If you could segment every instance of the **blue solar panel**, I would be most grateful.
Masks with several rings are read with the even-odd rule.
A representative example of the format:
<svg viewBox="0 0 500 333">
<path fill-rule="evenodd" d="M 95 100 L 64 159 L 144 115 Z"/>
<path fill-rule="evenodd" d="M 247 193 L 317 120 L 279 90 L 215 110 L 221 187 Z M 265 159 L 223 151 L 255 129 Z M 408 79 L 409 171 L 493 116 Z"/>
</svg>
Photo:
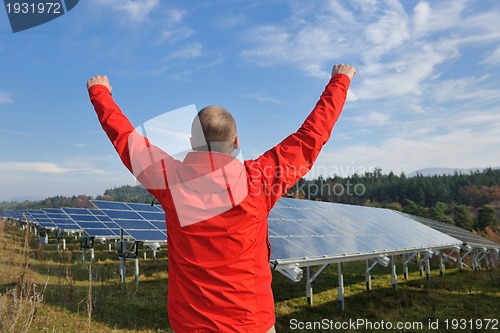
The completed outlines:
<svg viewBox="0 0 500 333">
<path fill-rule="evenodd" d="M 472 233 L 464 229 L 453 225 L 424 218 L 401 213 L 402 214 L 414 220 L 432 228 L 460 240 L 465 244 L 473 246 L 483 247 L 493 249 L 500 249 L 500 244 L 494 242 L 478 235 Z"/>
<path fill-rule="evenodd" d="M 272 261 L 294 261 L 299 263 L 306 260 L 315 259 L 340 259 L 344 261 L 348 258 L 389 253 L 407 253 L 430 248 L 442 248 L 457 245 L 460 241 L 421 224 L 396 212 L 386 209 L 282 198 L 271 211 L 269 217 L 269 238 L 273 247 L 272 256 Z"/>
<path fill-rule="evenodd" d="M 102 211 L 112 219 L 115 220 L 119 219 L 134 220 L 142 220 L 141 216 L 136 213 L 132 211 L 128 211 L 108 210 L 104 210 Z"/>
<path fill-rule="evenodd" d="M 64 212 L 89 236 L 91 236 L 108 239 L 117 239 L 120 235 L 120 228 L 116 223 L 112 222 L 110 224 L 111 219 L 102 213 L 100 210 L 94 209 L 67 208 L 63 208 Z"/>
<path fill-rule="evenodd" d="M 166 233 L 158 230 L 127 230 L 126 232 L 132 237 L 137 240 L 140 240 L 145 242 L 149 242 L 166 241 L 167 238 Z"/>
<path fill-rule="evenodd" d="M 122 210 L 129 210 L 129 208 L 126 203 L 120 202 L 105 201 L 99 200 L 95 200 L 91 202 L 95 204 L 99 209 L 103 209 Z M 97 202 L 98 204 L 98 205 L 96 204 Z"/>
<path fill-rule="evenodd" d="M 110 218 L 124 230 L 125 234 L 131 237 L 137 241 L 148 242 L 166 242 L 166 229 L 164 213 L 160 206 L 153 206 L 145 204 L 129 203 L 121 203 L 96 200 L 90 201 L 104 214 Z"/>
<path fill-rule="evenodd" d="M 152 206 L 147 204 L 127 203 L 128 206 L 133 210 L 137 212 L 163 212 L 161 206 L 155 205 Z"/>
<path fill-rule="evenodd" d="M 42 209 L 46 216 L 56 225 L 58 229 L 65 231 L 81 231 L 81 229 L 65 212 L 61 209 Z"/>
<path fill-rule="evenodd" d="M 138 214 L 148 221 L 160 221 L 164 223 L 165 221 L 165 216 L 163 212 L 138 212 Z"/>
<path fill-rule="evenodd" d="M 31 217 L 33 218 L 40 227 L 47 229 L 56 229 L 57 227 L 53 221 L 49 218 L 40 210 L 30 210 Z"/>
</svg>

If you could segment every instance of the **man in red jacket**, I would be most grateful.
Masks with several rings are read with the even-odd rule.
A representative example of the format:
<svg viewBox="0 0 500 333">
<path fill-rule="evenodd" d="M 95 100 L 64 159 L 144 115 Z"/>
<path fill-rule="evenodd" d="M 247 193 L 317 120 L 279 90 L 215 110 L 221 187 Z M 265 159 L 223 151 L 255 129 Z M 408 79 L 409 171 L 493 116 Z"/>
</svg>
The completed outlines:
<svg viewBox="0 0 500 333">
<path fill-rule="evenodd" d="M 356 72 L 352 66 L 342 64 L 333 66 L 331 78 L 314 109 L 297 131 L 256 159 L 241 162 L 232 156 L 232 152 L 239 147 L 235 121 L 228 111 L 218 105 L 203 108 L 193 122 L 191 143 L 193 150 L 181 161 L 175 159 L 138 134 L 111 97 L 111 88 L 107 76 L 95 76 L 86 82 L 90 97 L 100 122 L 124 164 L 160 203 L 166 214 L 168 254 L 169 258 L 168 311 L 171 327 L 176 333 L 213 332 L 252 332 L 259 333 L 274 332 L 275 316 L 271 283 L 272 277 L 269 263 L 271 254 L 267 220 L 269 212 L 283 194 L 310 170 L 322 147 L 328 141 L 332 129 L 342 110 L 351 80 Z"/>
</svg>

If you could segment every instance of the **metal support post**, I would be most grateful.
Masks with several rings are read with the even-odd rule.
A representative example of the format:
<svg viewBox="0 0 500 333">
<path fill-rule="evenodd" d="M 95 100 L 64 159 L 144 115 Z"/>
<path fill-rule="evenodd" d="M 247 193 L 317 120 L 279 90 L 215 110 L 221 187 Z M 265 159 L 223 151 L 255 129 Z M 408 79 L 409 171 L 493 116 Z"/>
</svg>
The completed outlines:
<svg viewBox="0 0 500 333">
<path fill-rule="evenodd" d="M 140 284 L 139 283 L 139 262 L 138 258 L 135 258 L 134 261 L 135 261 L 135 265 L 134 274 L 136 285 Z"/>
<path fill-rule="evenodd" d="M 366 288 L 368 291 L 371 290 L 371 277 L 370 272 L 371 268 L 369 264 L 369 259 L 366 259 L 366 269 L 365 276 L 366 284 Z"/>
<path fill-rule="evenodd" d="M 343 274 L 342 263 L 338 263 L 338 280 L 339 284 L 338 291 L 338 301 L 339 311 L 343 313 L 345 308 L 344 299 L 344 289 Z"/>
<path fill-rule="evenodd" d="M 306 285 L 306 295 L 307 303 L 310 305 L 314 304 L 313 303 L 313 291 L 311 283 L 309 283 L 311 276 L 311 270 L 310 266 L 307 266 L 306 269 L 307 278 Z"/>
<path fill-rule="evenodd" d="M 125 261 L 126 259 L 124 257 L 120 257 L 120 280 L 122 284 L 125 284 L 125 276 L 126 272 Z"/>
<path fill-rule="evenodd" d="M 430 258 L 426 258 L 425 261 L 426 278 L 426 280 L 430 280 Z"/>
<path fill-rule="evenodd" d="M 440 276 L 442 277 L 444 276 L 445 268 L 444 262 L 443 255 L 442 251 L 439 251 L 439 262 Z"/>
<path fill-rule="evenodd" d="M 307 276 L 306 289 L 306 297 L 308 301 L 308 304 L 312 305 L 313 303 L 313 292 L 312 283 L 315 279 L 328 265 L 329 264 L 324 264 L 324 265 L 320 267 L 316 273 L 311 277 L 310 278 L 311 271 L 310 266 L 307 266 L 306 271 Z M 309 304 L 309 300 L 310 298 L 310 302 Z"/>
<path fill-rule="evenodd" d="M 394 255 L 392 256 L 391 257 L 391 268 L 392 284 L 393 290 L 397 290 L 397 277 L 396 270 L 395 259 Z"/>
</svg>

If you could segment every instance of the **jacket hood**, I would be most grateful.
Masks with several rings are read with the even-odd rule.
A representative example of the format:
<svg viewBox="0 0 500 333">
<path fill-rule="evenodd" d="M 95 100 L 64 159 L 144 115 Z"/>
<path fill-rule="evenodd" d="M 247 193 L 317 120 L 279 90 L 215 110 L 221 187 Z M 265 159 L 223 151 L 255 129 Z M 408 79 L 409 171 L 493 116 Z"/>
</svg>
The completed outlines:
<svg viewBox="0 0 500 333">
<path fill-rule="evenodd" d="M 229 155 L 215 152 L 189 152 L 186 156 L 183 162 L 183 167 L 177 169 L 178 181 L 191 190 L 196 192 L 205 193 L 218 193 L 227 191 L 229 189 L 240 188 L 242 182 L 246 183 L 246 176 L 244 164 L 239 160 Z"/>
</svg>

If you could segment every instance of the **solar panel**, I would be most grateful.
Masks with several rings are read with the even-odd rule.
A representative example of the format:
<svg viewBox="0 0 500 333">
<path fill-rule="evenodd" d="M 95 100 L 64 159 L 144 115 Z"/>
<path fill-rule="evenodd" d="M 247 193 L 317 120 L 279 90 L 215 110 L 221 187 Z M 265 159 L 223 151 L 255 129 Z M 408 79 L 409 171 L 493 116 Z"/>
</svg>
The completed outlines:
<svg viewBox="0 0 500 333">
<path fill-rule="evenodd" d="M 312 261 L 336 262 L 363 259 L 371 256 L 375 257 L 381 254 L 393 254 L 410 253 L 432 248 L 445 248 L 461 244 L 459 240 L 437 231 L 410 218 L 388 209 L 311 201 L 286 198 L 282 198 L 271 211 L 268 219 L 269 227 L 269 238 L 273 247 L 271 261 L 277 264 L 291 262 L 305 266 Z"/>
<path fill-rule="evenodd" d="M 33 220 L 37 223 L 39 227 L 50 230 L 53 230 L 57 228 L 56 224 L 48 217 L 46 215 L 43 211 L 39 210 L 29 210 L 30 215 Z"/>
<path fill-rule="evenodd" d="M 400 213 L 416 221 L 460 240 L 465 244 L 468 245 L 481 247 L 485 247 L 489 249 L 500 249 L 500 244 L 496 243 L 478 235 L 472 233 L 462 228 L 449 224 L 420 217 L 410 215 L 402 213 Z"/>
<path fill-rule="evenodd" d="M 117 202 L 113 202 L 98 200 L 90 200 L 93 205 L 100 209 L 100 211 L 111 219 L 123 229 L 125 234 L 131 237 L 135 240 L 147 243 L 165 243 L 167 238 L 166 231 L 165 217 L 161 206 L 153 206 L 145 204 Z"/>
<path fill-rule="evenodd" d="M 81 231 L 81 229 L 74 221 L 70 219 L 68 215 L 61 209 L 46 208 L 41 210 L 57 227 L 59 229 L 66 232 L 74 232 Z"/>
<path fill-rule="evenodd" d="M 96 237 L 103 239 L 118 239 L 120 236 L 120 227 L 108 217 L 99 210 L 97 209 L 71 208 L 63 208 L 63 210 L 69 217 L 72 220 L 82 229 L 86 235 Z"/>
</svg>

